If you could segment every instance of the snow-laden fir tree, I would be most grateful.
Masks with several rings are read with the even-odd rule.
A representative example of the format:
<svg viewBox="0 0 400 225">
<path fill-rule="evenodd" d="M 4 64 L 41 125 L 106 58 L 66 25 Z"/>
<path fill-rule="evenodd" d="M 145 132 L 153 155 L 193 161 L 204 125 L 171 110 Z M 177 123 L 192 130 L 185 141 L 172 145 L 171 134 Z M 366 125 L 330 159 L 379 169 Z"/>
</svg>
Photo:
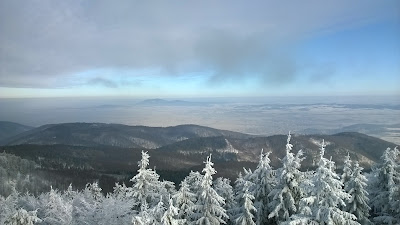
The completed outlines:
<svg viewBox="0 0 400 225">
<path fill-rule="evenodd" d="M 162 224 L 165 225 L 178 225 L 185 224 L 186 221 L 183 219 L 178 219 L 179 209 L 173 205 L 173 199 L 171 198 L 169 198 L 169 204 L 168 208 L 161 219 Z"/>
<path fill-rule="evenodd" d="M 189 186 L 186 179 L 181 182 L 179 191 L 173 196 L 174 199 L 177 207 L 180 209 L 178 214 L 178 218 L 182 219 L 186 219 L 188 222 L 192 222 L 196 220 L 193 217 L 193 206 L 195 205 L 196 199 L 196 195 L 190 191 Z"/>
<path fill-rule="evenodd" d="M 147 168 L 149 164 L 149 160 L 150 156 L 146 152 L 142 151 L 142 159 L 138 163 L 139 168 L 137 174 L 130 180 L 133 184 L 132 188 L 132 192 L 131 194 L 136 203 L 134 209 L 141 211 L 142 209 L 142 205 L 146 205 L 151 208 L 158 204 L 160 197 L 160 195 L 157 190 L 160 188 L 159 175 L 153 170 Z"/>
<path fill-rule="evenodd" d="M 191 171 L 187 177 L 184 180 L 187 184 L 191 192 L 196 194 L 199 193 L 200 189 L 200 186 L 203 179 L 203 175 L 201 174 L 197 171 Z"/>
<path fill-rule="evenodd" d="M 352 168 L 352 161 L 351 161 L 349 153 L 345 156 L 344 162 L 343 171 L 343 172 L 341 176 L 341 179 L 344 185 L 344 189 L 348 192 L 347 188 L 346 187 L 347 182 L 351 179 L 353 173 Z"/>
<path fill-rule="evenodd" d="M 227 224 L 231 224 L 232 221 L 234 221 L 235 209 L 237 208 L 237 204 L 233 189 L 231 185 L 230 184 L 230 180 L 226 178 L 218 177 L 214 182 L 213 186 L 216 191 L 221 197 L 225 199 L 225 203 L 224 208 L 229 218 L 227 222 Z"/>
<path fill-rule="evenodd" d="M 114 193 L 109 193 L 100 203 L 97 207 L 95 213 L 95 217 L 94 219 L 97 225 L 121 224 L 130 224 L 133 212 L 131 208 L 132 208 L 133 202 L 131 198 L 128 198 L 122 189 L 124 186 L 119 185 L 115 184 L 118 185 L 114 189 Z"/>
<path fill-rule="evenodd" d="M 160 197 L 163 201 L 164 205 L 168 205 L 170 196 L 172 196 L 176 194 L 175 183 L 170 181 L 164 180 L 163 181 L 159 181 L 159 185 L 156 186 L 156 191 L 159 195 Z"/>
<path fill-rule="evenodd" d="M 249 180 L 253 185 L 249 190 L 255 198 L 254 206 L 257 208 L 256 224 L 261 225 L 270 223 L 268 216 L 271 212 L 268 206 L 270 203 L 270 197 L 267 196 L 272 190 L 276 184 L 275 172 L 270 165 L 270 160 L 269 158 L 270 152 L 264 154 L 262 149 L 261 153 L 259 163 L 256 169 L 252 172 L 248 172 L 244 177 L 245 180 Z"/>
<path fill-rule="evenodd" d="M 302 173 L 299 169 L 301 165 L 302 158 L 303 152 L 300 150 L 295 156 L 291 151 L 293 146 L 290 142 L 291 138 L 290 131 L 287 138 L 286 151 L 286 156 L 283 158 L 282 163 L 283 164 L 282 168 L 278 170 L 277 175 L 277 184 L 268 196 L 272 198 L 272 200 L 270 203 L 270 207 L 272 211 L 268 217 L 273 219 L 277 222 L 285 221 L 289 220 L 290 216 L 296 213 L 299 206 L 299 202 L 303 195 L 301 187 L 303 177 Z"/>
<path fill-rule="evenodd" d="M 77 225 L 92 224 L 96 223 L 94 219 L 95 219 L 96 211 L 102 200 L 98 194 L 98 186 L 95 184 L 87 184 L 84 190 L 76 193 L 72 200 L 72 224 Z"/>
<path fill-rule="evenodd" d="M 353 176 L 352 166 L 352 162 L 350 158 L 349 152 L 348 152 L 344 159 L 343 172 L 341 176 L 341 180 L 344 186 L 344 189 L 346 193 L 348 193 L 350 192 L 349 181 L 350 181 L 352 176 Z M 351 199 L 347 199 L 345 202 L 346 206 L 342 206 L 342 210 L 349 212 L 347 205 Z"/>
<path fill-rule="evenodd" d="M 150 209 L 150 214 L 152 217 L 151 224 L 156 225 L 160 225 L 162 224 L 161 220 L 166 210 L 163 199 L 161 197 L 157 205 Z"/>
<path fill-rule="evenodd" d="M 400 169 L 398 160 L 399 152 L 397 147 L 393 149 L 389 148 L 386 149 L 381 158 L 382 162 L 375 170 L 375 179 L 372 183 L 371 188 L 371 200 L 373 211 L 375 215 L 374 220 L 376 223 L 383 224 L 396 224 L 400 223 Z"/>
<path fill-rule="evenodd" d="M 10 183 L 11 189 L 12 191 L 10 195 L 5 198 L 4 199 L 1 195 L 0 198 L 0 224 L 4 224 L 6 219 L 9 218 L 14 215 L 17 208 L 17 205 L 19 197 L 20 197 L 19 194 L 15 188 L 15 183 L 11 182 Z"/>
<path fill-rule="evenodd" d="M 141 210 L 138 215 L 133 216 L 131 221 L 133 225 L 152 225 L 152 223 L 154 220 L 154 219 L 151 212 L 149 210 L 147 206 L 147 204 L 145 200 L 144 202 L 141 206 Z"/>
<path fill-rule="evenodd" d="M 42 222 L 42 220 L 37 217 L 37 211 L 32 211 L 28 212 L 24 209 L 20 208 L 22 209 L 19 209 L 4 222 L 5 225 L 34 225 L 35 223 Z"/>
<path fill-rule="evenodd" d="M 359 224 L 356 220 L 356 216 L 350 213 L 341 210 L 340 207 L 345 206 L 345 201 L 351 197 L 343 189 L 343 184 L 340 179 L 340 178 L 334 171 L 334 162 L 325 158 L 324 159 L 325 148 L 326 144 L 322 140 L 320 151 L 320 159 L 315 174 L 312 178 L 312 185 L 308 186 L 309 190 L 305 191 L 310 195 L 302 199 L 302 204 L 299 212 L 291 217 L 291 221 L 286 222 L 286 224 L 296 225 L 297 224 L 320 224 L 318 225 L 345 224 L 351 225 Z"/>
<path fill-rule="evenodd" d="M 64 200 L 59 192 L 51 187 L 51 188 L 50 192 L 45 194 L 42 198 L 43 204 L 45 207 L 45 214 L 44 212 L 45 217 L 42 219 L 48 224 L 61 225 L 65 225 L 72 224 L 72 211 L 73 209 L 71 203 Z"/>
<path fill-rule="evenodd" d="M 351 195 L 351 199 L 347 201 L 345 208 L 345 212 L 346 211 L 353 214 L 357 217 L 357 221 L 361 224 L 365 225 L 372 224 L 368 218 L 369 216 L 369 209 L 370 211 L 368 194 L 366 190 L 367 182 L 366 177 L 362 173 L 363 167 L 359 166 L 358 162 L 354 162 L 354 166 L 352 168 L 352 176 L 346 181 L 345 188 L 346 192 Z"/>
<path fill-rule="evenodd" d="M 247 182 L 245 181 L 243 185 L 244 191 L 241 193 L 243 193 L 240 197 L 240 205 L 238 209 L 238 213 L 235 220 L 235 224 L 240 225 L 255 225 L 257 224 L 253 221 L 255 220 L 256 209 L 254 206 L 253 202 L 255 198 L 248 190 L 248 188 L 250 185 L 248 181 Z"/>
<path fill-rule="evenodd" d="M 159 201 L 154 207 L 150 208 L 149 208 L 146 201 L 143 202 L 145 203 L 141 206 L 141 210 L 138 215 L 133 216 L 131 222 L 136 225 L 160 225 L 162 224 L 161 220 L 164 214 L 166 209 L 165 210 L 164 204 L 162 199 L 161 197 Z"/>
<path fill-rule="evenodd" d="M 250 190 L 254 185 L 250 180 L 250 176 L 252 173 L 251 169 L 247 170 L 244 168 L 243 167 L 244 173 L 245 174 L 243 177 L 242 172 L 239 172 L 238 177 L 235 182 L 234 187 L 235 198 L 237 203 L 239 204 L 241 200 L 245 190 Z"/>
<path fill-rule="evenodd" d="M 194 208 L 198 216 L 198 220 L 197 220 L 196 224 L 201 225 L 214 225 L 225 224 L 224 220 L 228 218 L 226 211 L 223 207 L 225 203 L 224 199 L 216 192 L 212 186 L 213 180 L 212 175 L 216 174 L 216 170 L 213 168 L 213 164 L 211 161 L 211 154 L 207 159 L 205 163 L 205 168 L 203 169 L 204 175 L 200 185 L 200 191 L 199 189 L 200 196 L 198 196 L 198 200 Z"/>
</svg>

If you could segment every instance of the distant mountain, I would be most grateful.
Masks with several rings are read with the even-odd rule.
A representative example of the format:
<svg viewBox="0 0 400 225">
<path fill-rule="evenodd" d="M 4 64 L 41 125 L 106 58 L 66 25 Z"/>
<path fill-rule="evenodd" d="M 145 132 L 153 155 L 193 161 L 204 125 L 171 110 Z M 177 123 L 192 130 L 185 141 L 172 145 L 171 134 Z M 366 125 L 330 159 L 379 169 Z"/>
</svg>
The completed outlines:
<svg viewBox="0 0 400 225">
<path fill-rule="evenodd" d="M 383 124 L 353 124 L 355 125 L 346 126 L 341 128 L 335 129 L 305 129 L 300 133 L 307 134 L 333 134 L 345 132 L 356 132 L 365 134 L 380 138 L 400 145 L 400 124 L 389 124 L 391 125 Z"/>
<path fill-rule="evenodd" d="M 34 144 L 41 145 L 52 145 L 56 144 L 76 146 L 112 146 L 128 148 L 136 148 L 153 149 L 187 139 L 201 137 L 209 137 L 222 136 L 240 138 L 246 138 L 251 136 L 235 132 L 221 130 L 195 125 L 183 125 L 172 127 L 158 127 L 132 126 L 117 124 L 91 123 L 66 123 L 64 124 L 59 124 L 45 125 L 40 127 L 18 135 L 7 140 L 6 145 Z"/>
<path fill-rule="evenodd" d="M 193 102 L 186 101 L 180 100 L 173 100 L 155 99 L 146 99 L 148 100 L 144 100 L 138 103 L 137 104 L 137 105 L 144 106 L 196 106 L 207 105 L 207 103 Z"/>
<path fill-rule="evenodd" d="M 0 121 L 0 145 L 7 139 L 16 135 L 20 134 L 29 130 L 33 129 L 33 127 L 28 126 L 16 123 L 5 121 Z"/>
</svg>

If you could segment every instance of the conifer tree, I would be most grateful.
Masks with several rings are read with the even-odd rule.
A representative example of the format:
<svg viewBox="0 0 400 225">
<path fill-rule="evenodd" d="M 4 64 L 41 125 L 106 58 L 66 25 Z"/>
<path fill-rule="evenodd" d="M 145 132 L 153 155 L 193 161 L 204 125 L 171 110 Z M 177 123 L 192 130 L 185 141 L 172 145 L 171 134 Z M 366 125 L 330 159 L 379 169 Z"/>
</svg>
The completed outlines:
<svg viewBox="0 0 400 225">
<path fill-rule="evenodd" d="M 381 158 L 382 162 L 375 171 L 375 180 L 371 186 L 371 190 L 372 196 L 371 201 L 375 216 L 374 221 L 381 224 L 395 224 L 400 223 L 400 169 L 398 160 L 399 152 L 397 147 L 393 149 L 389 148 L 386 149 Z"/>
<path fill-rule="evenodd" d="M 276 184 L 275 172 L 270 165 L 270 160 L 269 158 L 270 152 L 264 154 L 262 149 L 259 163 L 254 172 L 244 170 L 246 174 L 244 177 L 245 180 L 249 180 L 253 184 L 249 190 L 255 198 L 254 206 L 255 206 L 257 210 L 256 223 L 258 225 L 268 224 L 269 222 L 268 215 L 270 214 L 270 210 L 268 206 L 270 203 L 270 198 L 268 195 L 272 190 Z"/>
<path fill-rule="evenodd" d="M 154 219 L 148 209 L 146 201 L 145 200 L 141 206 L 141 210 L 138 215 L 132 217 L 132 221 L 133 225 L 151 225 L 154 220 Z"/>
<path fill-rule="evenodd" d="M 253 204 L 254 199 L 255 199 L 253 195 L 248 191 L 248 184 L 244 184 L 245 189 L 241 197 L 240 198 L 240 203 L 239 212 L 235 221 L 237 225 L 257 225 L 254 221 L 256 212 L 257 211 Z"/>
<path fill-rule="evenodd" d="M 199 218 L 195 224 L 202 225 L 214 225 L 225 224 L 224 219 L 228 218 L 226 211 L 223 207 L 225 203 L 224 199 L 216 193 L 212 186 L 212 175 L 216 174 L 216 170 L 213 168 L 213 164 L 211 161 L 211 154 L 207 159 L 205 163 L 205 168 L 203 169 L 204 175 L 200 185 L 200 196 L 198 197 L 198 201 L 194 207 L 195 211 L 199 214 Z"/>
<path fill-rule="evenodd" d="M 149 164 L 149 160 L 150 156 L 146 152 L 142 151 L 142 159 L 138 163 L 139 168 L 137 174 L 129 181 L 133 182 L 132 190 L 131 194 L 136 203 L 134 208 L 137 210 L 142 210 L 142 205 L 146 204 L 151 208 L 158 204 L 160 198 L 160 194 L 157 191 L 160 185 L 159 179 L 159 175 L 153 170 L 147 168 Z"/>
<path fill-rule="evenodd" d="M 350 190 L 349 183 L 353 175 L 352 166 L 352 161 L 351 161 L 349 153 L 345 156 L 344 161 L 343 172 L 341 176 L 341 180 L 344 186 L 344 191 L 349 194 Z M 346 205 L 341 207 L 341 209 L 347 212 L 349 212 L 349 208 L 347 207 L 349 202 L 350 200 L 351 202 L 351 198 L 344 201 Z"/>
<path fill-rule="evenodd" d="M 98 216 L 96 213 L 103 200 L 103 196 L 101 192 L 101 189 L 96 182 L 91 184 L 87 184 L 84 190 L 76 193 L 71 202 L 72 208 L 72 224 L 76 225 L 93 224 L 97 223 L 96 220 Z"/>
<path fill-rule="evenodd" d="M 157 205 L 150 209 L 151 220 L 151 224 L 157 225 L 161 225 L 162 223 L 161 221 L 166 209 L 164 205 L 164 203 L 162 197 L 161 197 Z"/>
<path fill-rule="evenodd" d="M 15 211 L 17 207 L 18 199 L 21 197 L 15 188 L 15 183 L 13 182 L 12 181 L 10 185 L 12 191 L 10 195 L 5 198 L 4 199 L 1 195 L 0 198 L 0 224 L 4 224 L 6 219 L 9 218 L 15 214 Z"/>
<path fill-rule="evenodd" d="M 348 181 L 351 179 L 353 171 L 352 170 L 352 161 L 351 161 L 349 153 L 345 156 L 344 163 L 343 172 L 341 177 L 342 183 L 343 181 L 345 191 L 348 193 L 349 190 L 347 186 Z"/>
<path fill-rule="evenodd" d="M 47 223 L 52 224 L 67 225 L 72 223 L 72 206 L 69 202 L 65 202 L 57 190 L 54 190 L 51 186 L 51 189 L 49 193 L 44 196 L 45 216 L 44 221 Z"/>
<path fill-rule="evenodd" d="M 187 184 L 190 190 L 190 192 L 197 194 L 200 190 L 200 186 L 203 179 L 203 175 L 202 175 L 197 171 L 191 171 L 187 177 L 184 180 Z"/>
<path fill-rule="evenodd" d="M 358 162 L 355 162 L 352 171 L 352 175 L 346 183 L 345 186 L 347 190 L 346 190 L 351 196 L 350 200 L 346 203 L 345 211 L 355 215 L 357 217 L 357 221 L 361 224 L 366 225 L 371 224 L 370 220 L 368 219 L 369 213 L 370 208 L 368 204 L 369 202 L 368 194 L 366 190 L 367 183 L 367 179 L 362 173 L 363 167 L 359 166 Z"/>
<path fill-rule="evenodd" d="M 33 225 L 38 222 L 42 222 L 42 220 L 36 216 L 37 211 L 32 211 L 28 212 L 24 209 L 20 208 L 22 209 L 17 210 L 14 214 L 7 219 L 4 224 L 7 225 Z"/>
<path fill-rule="evenodd" d="M 179 219 L 177 218 L 179 213 L 179 209 L 173 205 L 173 201 L 170 197 L 169 199 L 169 204 L 168 208 L 165 212 L 161 220 L 161 221 L 163 225 L 177 225 L 184 224 L 185 222 L 185 220 Z"/>
<path fill-rule="evenodd" d="M 326 144 L 322 140 L 320 151 L 320 158 L 317 169 L 314 176 L 312 178 L 312 185 L 307 187 L 310 189 L 306 191 L 310 195 L 302 199 L 302 205 L 299 212 L 291 217 L 291 221 L 288 221 L 287 224 L 295 225 L 298 224 L 318 224 L 322 225 L 339 224 L 346 224 L 353 225 L 360 224 L 354 220 L 358 219 L 352 214 L 341 210 L 340 207 L 345 206 L 345 201 L 351 197 L 343 189 L 343 184 L 340 179 L 340 178 L 334 171 L 334 162 L 325 158 L 324 159 L 325 148 Z"/>
<path fill-rule="evenodd" d="M 176 205 L 179 209 L 178 218 L 183 219 L 185 219 L 189 221 L 194 221 L 193 214 L 193 206 L 195 205 L 196 199 L 196 195 L 190 191 L 189 186 L 186 179 L 181 182 L 181 187 L 179 190 L 173 197 L 175 199 Z"/>
<path fill-rule="evenodd" d="M 291 138 L 290 131 L 287 138 L 286 151 L 286 155 L 282 161 L 283 167 L 279 169 L 277 177 L 278 183 L 270 193 L 269 195 L 272 199 L 270 206 L 272 211 L 268 217 L 273 218 L 276 222 L 289 220 L 290 216 L 296 213 L 299 206 L 299 201 L 303 195 L 303 191 L 301 189 L 301 185 L 303 177 L 302 173 L 299 169 L 301 165 L 301 161 L 303 160 L 302 155 L 303 154 L 301 150 L 295 155 L 291 151 L 293 146 L 290 142 Z"/>
<path fill-rule="evenodd" d="M 214 187 L 215 191 L 225 200 L 224 210 L 225 209 L 229 219 L 230 220 L 226 221 L 228 224 L 232 221 L 234 221 L 235 209 L 237 208 L 237 204 L 233 189 L 231 185 L 230 184 L 230 180 L 226 178 L 218 177 L 214 182 Z"/>
</svg>

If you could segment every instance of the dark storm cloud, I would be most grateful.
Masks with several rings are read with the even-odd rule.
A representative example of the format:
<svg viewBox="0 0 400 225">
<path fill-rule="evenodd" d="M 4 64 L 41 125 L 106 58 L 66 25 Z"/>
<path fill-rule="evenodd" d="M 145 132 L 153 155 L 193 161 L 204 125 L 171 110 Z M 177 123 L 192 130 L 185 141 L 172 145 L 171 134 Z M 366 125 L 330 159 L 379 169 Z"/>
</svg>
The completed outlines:
<svg viewBox="0 0 400 225">
<path fill-rule="evenodd" d="M 68 77 L 75 73 L 101 68 L 122 70 L 126 69 L 130 70 L 152 68 L 159 69 L 166 75 L 184 74 L 188 72 L 212 71 L 210 82 L 240 81 L 245 76 L 253 76 L 268 83 L 281 84 L 295 80 L 299 68 L 291 54 L 290 45 L 303 38 L 349 26 L 358 25 L 371 20 L 379 20 L 382 15 L 392 15 L 396 7 L 390 6 L 397 3 L 387 1 L 383 6 L 377 2 L 353 1 L 298 1 L 285 4 L 272 1 L 256 1 L 248 4 L 242 1 L 164 1 L 160 2 L 142 1 L 65 1 L 42 0 L 38 1 L 2 0 L 0 6 L 0 87 L 51 87 L 68 86 Z M 117 87 L 113 81 L 96 78 L 88 83 L 110 87 Z"/>
</svg>

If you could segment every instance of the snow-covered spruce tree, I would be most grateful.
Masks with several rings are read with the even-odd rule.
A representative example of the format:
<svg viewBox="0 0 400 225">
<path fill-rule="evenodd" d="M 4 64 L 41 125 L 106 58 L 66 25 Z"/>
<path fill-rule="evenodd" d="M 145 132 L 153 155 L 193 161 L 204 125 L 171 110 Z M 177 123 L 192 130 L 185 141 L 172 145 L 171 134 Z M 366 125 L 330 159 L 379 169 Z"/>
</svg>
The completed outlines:
<svg viewBox="0 0 400 225">
<path fill-rule="evenodd" d="M 169 198 L 169 204 L 168 208 L 161 219 L 162 224 L 165 225 L 176 225 L 185 224 L 186 220 L 184 219 L 178 219 L 179 209 L 173 205 L 173 199 Z"/>
<path fill-rule="evenodd" d="M 381 224 L 396 224 L 400 223 L 400 169 L 398 160 L 399 152 L 397 147 L 393 149 L 389 148 L 386 149 L 381 158 L 382 162 L 374 171 L 375 175 L 375 179 L 370 188 L 371 197 L 371 201 L 374 215 L 374 222 Z"/>
<path fill-rule="evenodd" d="M 43 203 L 44 207 L 44 213 L 45 217 L 43 219 L 45 223 L 50 224 L 54 224 L 67 225 L 72 223 L 72 206 L 70 202 L 68 202 L 64 201 L 60 193 L 56 190 L 54 190 L 51 186 L 51 188 L 50 192 L 45 194 L 42 198 Z"/>
<path fill-rule="evenodd" d="M 172 197 L 175 201 L 176 205 L 179 209 L 178 218 L 181 219 L 185 219 L 189 222 L 193 222 L 195 221 L 193 217 L 193 206 L 195 205 L 196 199 L 196 195 L 190 191 L 189 186 L 187 183 L 186 179 L 182 181 L 180 185 L 181 187 L 177 193 Z"/>
<path fill-rule="evenodd" d="M 216 171 L 213 167 L 213 163 L 211 161 L 211 154 L 207 159 L 205 163 L 205 168 L 203 169 L 204 175 L 200 185 L 198 200 L 196 204 L 193 208 L 198 216 L 197 225 L 214 225 L 225 224 L 224 220 L 228 218 L 226 211 L 223 207 L 225 203 L 224 199 L 216 193 L 212 186 L 213 178 L 212 180 L 212 175 L 216 174 Z"/>
<path fill-rule="evenodd" d="M 352 196 L 349 201 L 348 200 L 345 207 L 345 211 L 353 214 L 357 217 L 357 221 L 361 224 L 365 225 L 372 224 L 368 218 L 369 214 L 370 207 L 368 205 L 369 201 L 368 194 L 366 190 L 367 182 L 366 177 L 362 173 L 363 167 L 359 166 L 358 162 L 354 162 L 354 165 L 352 169 L 352 175 L 346 183 L 345 186 L 345 191 Z"/>
<path fill-rule="evenodd" d="M 12 191 L 10 195 L 5 198 L 3 198 L 0 194 L 0 224 L 4 224 L 6 219 L 9 218 L 14 215 L 16 210 L 17 210 L 17 205 L 19 197 L 20 197 L 19 194 L 15 188 L 15 184 L 13 182 L 9 182 L 11 183 L 11 189 Z"/>
<path fill-rule="evenodd" d="M 349 190 L 348 183 L 351 178 L 353 174 L 352 167 L 352 161 L 351 161 L 349 153 L 345 156 L 343 170 L 343 172 L 341 176 L 341 180 L 344 185 L 344 190 L 348 193 L 350 189 Z"/>
<path fill-rule="evenodd" d="M 286 151 L 286 155 L 282 161 L 283 166 L 278 170 L 277 175 L 277 184 L 274 188 L 270 193 L 269 196 L 273 200 L 270 203 L 270 207 L 272 211 L 268 217 L 274 219 L 276 223 L 289 220 L 290 216 L 296 213 L 299 206 L 299 202 L 303 195 L 303 192 L 301 188 L 302 179 L 304 179 L 302 173 L 299 169 L 301 165 L 302 157 L 303 153 L 301 150 L 295 155 L 291 151 L 293 146 L 290 142 L 291 138 L 290 131 L 287 138 Z"/>
<path fill-rule="evenodd" d="M 233 190 L 232 186 L 230 184 L 230 179 L 220 177 L 215 180 L 213 185 L 215 190 L 221 197 L 225 199 L 225 203 L 224 208 L 229 218 L 226 222 L 229 224 L 234 221 L 235 209 L 237 208 L 237 204 Z"/>
<path fill-rule="evenodd" d="M 184 180 L 187 184 L 191 192 L 195 194 L 199 193 L 200 189 L 200 186 L 203 179 L 203 175 L 201 174 L 197 171 L 191 171 L 187 177 Z"/>
<path fill-rule="evenodd" d="M 142 210 L 142 205 L 146 204 L 150 208 L 151 208 L 158 204 L 160 198 L 160 194 L 156 191 L 160 188 L 159 175 L 153 170 L 147 168 L 149 164 L 149 156 L 146 152 L 142 151 L 142 159 L 138 163 L 139 168 L 137 174 L 129 181 L 133 182 L 132 190 L 131 194 L 136 204 L 135 203 L 134 209 L 138 211 Z"/>
<path fill-rule="evenodd" d="M 312 178 L 312 184 L 306 192 L 310 195 L 301 200 L 302 204 L 299 212 L 291 217 L 291 221 L 286 222 L 286 224 L 294 225 L 301 224 L 316 224 L 323 225 L 338 224 L 336 225 L 346 224 L 350 225 L 355 224 L 359 224 L 356 220 L 356 216 L 350 213 L 341 210 L 340 207 L 345 205 L 345 201 L 351 197 L 343 189 L 343 184 L 340 179 L 340 178 L 334 171 L 334 162 L 325 158 L 324 159 L 325 148 L 326 144 L 322 140 L 320 151 L 320 159 L 315 174 Z"/>
<path fill-rule="evenodd" d="M 81 191 L 76 193 L 71 202 L 72 208 L 72 224 L 76 225 L 87 224 L 97 224 L 96 219 L 102 215 L 97 215 L 97 212 L 104 199 L 104 197 L 101 191 L 102 191 L 97 182 L 93 182 L 95 183 L 87 184 L 85 189 Z"/>
<path fill-rule="evenodd" d="M 44 207 L 44 216 L 43 221 L 47 223 L 48 224 L 58 224 L 62 225 L 71 224 L 72 222 L 72 206 L 70 202 L 68 202 L 64 201 L 64 200 L 59 192 L 51 187 L 50 192 L 44 194 L 40 197 L 42 201 L 42 203 Z"/>
<path fill-rule="evenodd" d="M 238 214 L 236 215 L 235 224 L 240 225 L 256 225 L 255 221 L 254 223 L 255 215 L 257 210 L 254 206 L 253 202 L 255 198 L 248 190 L 248 187 L 251 185 L 247 183 L 249 182 L 245 182 L 243 186 L 244 188 L 243 194 L 240 197 L 240 205 L 238 209 Z"/>
<path fill-rule="evenodd" d="M 43 221 L 36 216 L 37 211 L 32 211 L 28 212 L 24 209 L 20 208 L 22 209 L 17 210 L 11 217 L 6 220 L 4 224 L 7 225 L 33 225 L 36 223 L 41 222 Z"/>
<path fill-rule="evenodd" d="M 113 198 L 119 199 L 123 200 L 121 199 L 127 200 L 131 192 L 131 189 L 133 188 L 127 187 L 126 186 L 124 182 L 122 185 L 118 183 L 115 183 L 115 186 L 113 188 L 113 193 L 111 194 Z"/>
<path fill-rule="evenodd" d="M 141 206 L 141 210 L 138 215 L 132 217 L 132 221 L 133 225 L 152 225 L 154 220 L 153 215 L 152 217 L 151 213 L 148 208 L 147 205 L 146 201 L 144 201 L 144 202 Z"/>
<path fill-rule="evenodd" d="M 104 197 L 102 193 L 102 189 L 100 187 L 97 182 L 93 182 L 95 183 L 88 184 L 84 191 L 87 197 L 91 198 L 95 201 L 97 202 L 101 202 L 102 201 Z"/>
<path fill-rule="evenodd" d="M 163 197 L 161 197 L 157 205 L 150 209 L 149 211 L 152 218 L 151 224 L 157 225 L 161 225 L 162 224 L 161 220 L 166 210 L 165 205 L 164 207 L 164 202 L 162 198 Z"/>
<path fill-rule="evenodd" d="M 114 191 L 112 193 L 108 193 L 106 197 L 98 204 L 95 214 L 95 218 L 96 224 L 129 224 L 131 221 L 132 215 L 134 212 L 132 209 L 132 205 L 134 205 L 134 200 L 128 197 L 130 192 L 131 188 L 126 187 L 125 184 L 119 185 L 121 184 L 116 183 L 114 187 Z"/>
<path fill-rule="evenodd" d="M 270 152 L 264 154 L 262 149 L 261 153 L 260 158 L 259 164 L 252 174 L 250 170 L 244 177 L 245 180 L 249 180 L 253 184 L 249 190 L 255 198 L 254 206 L 257 208 L 256 224 L 259 225 L 267 224 L 271 222 L 268 217 L 271 211 L 268 206 L 270 203 L 270 197 L 267 197 L 272 190 L 276 184 L 275 172 L 270 165 L 270 160 L 269 158 Z"/>
<path fill-rule="evenodd" d="M 240 205 L 239 203 L 240 203 L 245 190 L 247 189 L 248 190 L 252 188 L 250 187 L 254 187 L 254 185 L 250 180 L 250 178 L 249 178 L 252 173 L 250 169 L 248 170 L 247 170 L 244 168 L 243 167 L 244 173 L 245 175 L 243 176 L 241 172 L 239 172 L 238 177 L 235 182 L 234 186 L 234 190 L 236 202 Z"/>
<path fill-rule="evenodd" d="M 127 197 L 122 193 L 118 194 L 110 193 L 100 202 L 96 210 L 94 220 L 97 225 L 122 224 L 130 224 L 133 212 L 132 211 L 132 199 Z M 124 186 L 119 186 L 118 189 Z"/>
</svg>

